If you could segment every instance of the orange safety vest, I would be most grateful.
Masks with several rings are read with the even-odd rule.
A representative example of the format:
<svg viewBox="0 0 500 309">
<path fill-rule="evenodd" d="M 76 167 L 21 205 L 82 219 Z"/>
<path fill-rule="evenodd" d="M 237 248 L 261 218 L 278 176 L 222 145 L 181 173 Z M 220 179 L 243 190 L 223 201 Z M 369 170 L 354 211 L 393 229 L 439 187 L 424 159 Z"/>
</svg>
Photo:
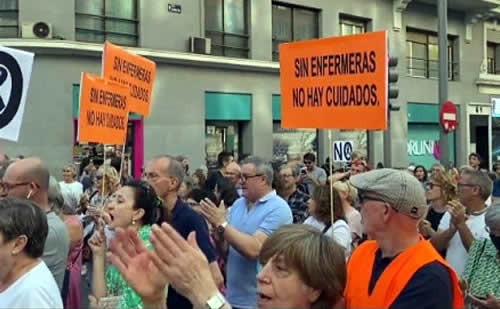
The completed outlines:
<svg viewBox="0 0 500 309">
<path fill-rule="evenodd" d="M 376 282 L 371 294 L 369 294 L 369 287 L 376 253 L 379 248 L 376 241 L 367 241 L 357 248 L 353 253 L 348 264 L 347 273 L 347 283 L 344 295 L 347 309 L 372 308 L 380 309 L 389 308 L 397 298 L 417 271 L 429 263 L 437 261 L 448 269 L 452 281 L 453 293 L 453 309 L 461 309 L 465 307 L 464 302 L 463 295 L 459 286 L 457 276 L 455 272 L 437 252 L 427 240 L 421 240 L 416 244 L 397 256 L 387 267 Z"/>
</svg>

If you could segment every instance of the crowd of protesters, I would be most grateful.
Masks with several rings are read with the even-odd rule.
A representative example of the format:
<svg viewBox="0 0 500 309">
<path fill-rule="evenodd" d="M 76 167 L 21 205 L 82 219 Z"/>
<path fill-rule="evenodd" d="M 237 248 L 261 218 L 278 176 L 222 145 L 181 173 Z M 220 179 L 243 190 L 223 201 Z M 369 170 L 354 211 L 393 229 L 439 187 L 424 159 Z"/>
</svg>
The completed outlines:
<svg viewBox="0 0 500 309">
<path fill-rule="evenodd" d="M 252 155 L 237 163 L 231 153 L 221 152 L 218 157 L 218 168 L 210 170 L 204 166 L 191 171 L 189 157 L 164 155 L 153 158 L 145 164 L 141 177 L 132 178 L 120 155 L 109 156 L 107 161 L 87 157 L 78 168 L 75 164 L 64 164 L 60 175 L 51 176 L 42 159 L 31 157 L 12 160 L 2 153 L 0 168 L 0 308 L 169 308 L 173 309 L 196 308 L 392 308 L 500 308 L 500 176 L 500 164 L 495 164 L 492 172 L 481 169 L 481 157 L 474 153 L 469 156 L 469 164 L 458 169 L 435 164 L 428 170 L 422 165 L 410 164 L 407 170 L 385 169 L 380 162 L 375 169 L 356 151 L 346 166 L 319 165 L 315 154 L 307 152 L 300 161 L 273 164 Z"/>
</svg>

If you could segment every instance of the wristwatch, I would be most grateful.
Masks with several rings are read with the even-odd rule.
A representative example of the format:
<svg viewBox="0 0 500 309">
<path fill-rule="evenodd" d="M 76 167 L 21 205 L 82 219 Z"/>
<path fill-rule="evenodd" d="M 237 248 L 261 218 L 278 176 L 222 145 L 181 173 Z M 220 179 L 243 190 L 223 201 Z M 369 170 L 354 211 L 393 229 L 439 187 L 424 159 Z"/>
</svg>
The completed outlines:
<svg viewBox="0 0 500 309">
<path fill-rule="evenodd" d="M 221 309 L 224 305 L 226 302 L 226 300 L 223 295 L 219 292 L 218 293 L 207 300 L 205 308 L 208 309 Z"/>
<path fill-rule="evenodd" d="M 223 235 L 225 231 L 226 226 L 227 228 L 228 222 L 226 221 L 221 224 L 222 225 L 217 226 L 216 231 L 221 235 Z"/>
</svg>

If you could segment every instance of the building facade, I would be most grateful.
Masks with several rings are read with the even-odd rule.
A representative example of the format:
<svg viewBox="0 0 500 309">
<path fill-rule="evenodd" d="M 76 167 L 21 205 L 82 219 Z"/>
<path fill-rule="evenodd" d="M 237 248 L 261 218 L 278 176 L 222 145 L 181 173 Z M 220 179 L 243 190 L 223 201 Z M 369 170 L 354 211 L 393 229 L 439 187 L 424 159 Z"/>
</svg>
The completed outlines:
<svg viewBox="0 0 500 309">
<path fill-rule="evenodd" d="M 319 130 L 285 130 L 280 127 L 279 43 L 384 30 L 388 31 L 390 54 L 399 58 L 400 96 L 392 104 L 400 106 L 400 111 L 391 113 L 389 130 L 385 132 L 347 131 L 333 131 L 333 140 L 353 140 L 356 149 L 365 154 L 372 163 L 383 162 L 388 166 L 406 167 L 409 162 L 430 166 L 435 160 L 435 143 L 439 136 L 438 109 L 438 89 L 437 8 L 432 0 L 295 0 L 283 1 L 261 0 L 181 0 L 174 2 L 163 0 L 51 0 L 42 6 L 38 0 L 3 0 L 0 4 L 0 45 L 32 51 L 36 56 L 19 143 L 1 142 L 2 148 L 10 154 L 41 155 L 53 170 L 79 156 L 83 146 L 76 141 L 79 87 L 81 72 L 101 73 L 102 43 L 106 40 L 126 46 L 132 51 L 156 61 L 157 69 L 151 116 L 145 119 L 135 115 L 131 116 L 126 152 L 134 174 L 138 175 L 145 160 L 162 153 L 183 154 L 191 158 L 194 167 L 213 161 L 220 150 L 233 151 L 240 155 L 250 153 L 277 160 L 290 159 L 309 151 L 317 152 L 321 162 L 330 155 L 327 132 Z M 448 0 L 449 99 L 457 105 L 460 113 L 458 130 L 450 136 L 451 159 L 457 166 L 465 163 L 469 152 L 478 152 L 489 162 L 497 160 L 500 155 L 500 124 L 495 121 L 494 104 L 500 97 L 500 60 L 496 61 L 500 51 L 500 28 L 495 21 L 500 0 Z M 211 38 L 211 55 L 192 52 L 190 37 Z M 33 38 L 33 25 L 37 21 L 51 25 L 49 38 Z"/>
</svg>

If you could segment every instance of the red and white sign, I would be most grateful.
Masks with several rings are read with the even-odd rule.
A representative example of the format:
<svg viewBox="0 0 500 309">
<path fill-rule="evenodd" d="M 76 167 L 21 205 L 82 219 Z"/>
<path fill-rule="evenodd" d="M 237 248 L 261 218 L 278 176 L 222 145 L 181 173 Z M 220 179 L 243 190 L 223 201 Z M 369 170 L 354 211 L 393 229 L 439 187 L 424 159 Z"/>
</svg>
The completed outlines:
<svg viewBox="0 0 500 309">
<path fill-rule="evenodd" d="M 441 108 L 440 113 L 440 121 L 441 125 L 446 133 L 448 133 L 452 132 L 457 129 L 458 125 L 458 120 L 457 109 L 455 105 L 450 101 L 446 101 Z"/>
</svg>

